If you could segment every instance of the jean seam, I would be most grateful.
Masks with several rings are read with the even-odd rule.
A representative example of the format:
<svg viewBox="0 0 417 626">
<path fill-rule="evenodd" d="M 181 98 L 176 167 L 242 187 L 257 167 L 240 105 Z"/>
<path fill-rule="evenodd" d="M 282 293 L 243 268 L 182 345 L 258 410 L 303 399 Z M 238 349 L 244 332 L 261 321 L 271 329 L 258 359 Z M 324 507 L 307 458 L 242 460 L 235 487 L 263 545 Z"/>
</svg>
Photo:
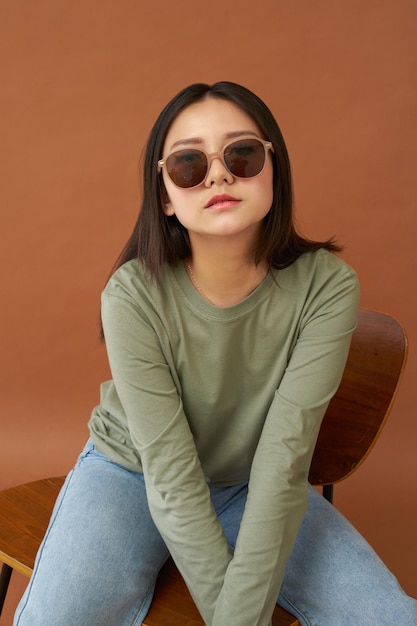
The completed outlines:
<svg viewBox="0 0 417 626">
<path fill-rule="evenodd" d="M 149 585 L 143 600 L 140 605 L 134 617 L 132 622 L 132 626 L 140 626 L 148 613 L 151 607 L 152 602 L 155 591 L 157 579 L 162 568 L 165 564 L 169 558 L 169 555 L 162 563 L 158 571 L 158 575 L 155 580 L 152 586 L 152 582 Z M 150 595 L 151 595 L 151 599 L 147 613 L 141 617 L 140 614 L 143 608 L 146 604 Z M 140 622 L 137 621 L 139 617 L 140 617 Z"/>
<path fill-rule="evenodd" d="M 133 475 L 139 475 L 143 476 L 143 472 L 131 470 L 124 466 L 110 459 L 106 454 L 99 451 L 95 446 L 93 442 L 91 442 L 91 447 L 87 452 L 83 452 L 79 457 L 76 464 L 75 469 L 83 464 L 87 461 L 101 461 L 117 467 L 121 470 L 128 474 Z"/>
<path fill-rule="evenodd" d="M 47 531 L 42 541 L 41 547 L 38 554 L 34 569 L 31 576 L 27 591 L 25 604 L 22 607 L 15 626 L 18 626 L 24 611 L 25 611 L 31 592 L 33 585 L 33 581 L 35 577 L 40 564 L 44 549 L 45 541 L 49 535 L 54 525 L 58 515 L 63 503 L 64 497 L 68 489 L 72 479 L 73 471 L 68 474 L 65 486 L 65 492 L 62 487 L 62 489 L 59 495 L 60 499 L 60 503 L 58 508 L 55 512 L 53 519 L 50 523 L 48 527 Z"/>
<path fill-rule="evenodd" d="M 314 626 L 313 624 L 307 616 L 297 608 L 294 604 L 283 591 L 280 591 L 279 597 L 280 596 L 281 596 L 289 606 L 294 612 L 294 614 L 297 619 L 301 619 L 305 621 L 305 626 Z M 283 608 L 286 609 L 285 605 Z"/>
</svg>

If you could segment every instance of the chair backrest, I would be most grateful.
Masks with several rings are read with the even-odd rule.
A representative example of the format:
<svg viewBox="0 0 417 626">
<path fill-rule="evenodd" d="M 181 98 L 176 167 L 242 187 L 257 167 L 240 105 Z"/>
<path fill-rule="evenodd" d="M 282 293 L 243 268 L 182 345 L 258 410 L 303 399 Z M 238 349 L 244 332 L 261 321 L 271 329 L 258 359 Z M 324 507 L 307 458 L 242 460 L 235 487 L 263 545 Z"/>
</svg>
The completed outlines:
<svg viewBox="0 0 417 626">
<path fill-rule="evenodd" d="M 405 333 L 398 321 L 388 315 L 373 311 L 359 310 L 358 324 L 353 335 L 350 351 L 340 387 L 330 403 L 322 423 L 310 470 L 309 479 L 313 485 L 328 485 L 341 481 L 355 471 L 370 452 L 384 425 L 397 390 L 399 379 L 404 366 L 407 352 L 407 341 Z"/>
</svg>

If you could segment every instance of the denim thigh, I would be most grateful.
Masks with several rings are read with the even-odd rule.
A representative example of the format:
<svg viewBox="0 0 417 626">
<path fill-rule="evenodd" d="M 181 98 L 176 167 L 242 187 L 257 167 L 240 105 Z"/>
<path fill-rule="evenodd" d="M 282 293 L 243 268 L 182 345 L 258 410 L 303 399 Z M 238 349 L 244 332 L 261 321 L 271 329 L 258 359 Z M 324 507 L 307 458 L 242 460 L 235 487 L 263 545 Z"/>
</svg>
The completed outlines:
<svg viewBox="0 0 417 626">
<path fill-rule="evenodd" d="M 417 625 L 417 601 L 406 595 L 395 578 L 371 547 L 342 514 L 313 488 L 309 486 L 308 509 L 302 524 L 293 550 L 288 561 L 284 580 L 278 602 L 297 616 L 303 626 L 394 626 L 408 626 Z"/>
<path fill-rule="evenodd" d="M 417 601 L 406 595 L 395 578 L 371 547 L 341 513 L 309 485 L 307 511 L 288 562 L 282 587 L 277 603 L 297 616 L 302 626 L 417 626 Z M 245 506 L 247 495 L 247 483 L 233 487 L 212 488 L 212 501 L 229 543 L 234 549 Z"/>
<path fill-rule="evenodd" d="M 90 626 L 132 626 L 141 624 L 149 608 L 158 571 L 169 556 L 168 551 L 150 516 L 143 477 L 109 461 L 107 457 L 97 452 L 89 440 L 75 467 L 68 476 L 57 500 L 45 538 L 39 550 L 31 580 L 16 612 L 14 626 L 68 626 L 84 624 Z"/>
</svg>

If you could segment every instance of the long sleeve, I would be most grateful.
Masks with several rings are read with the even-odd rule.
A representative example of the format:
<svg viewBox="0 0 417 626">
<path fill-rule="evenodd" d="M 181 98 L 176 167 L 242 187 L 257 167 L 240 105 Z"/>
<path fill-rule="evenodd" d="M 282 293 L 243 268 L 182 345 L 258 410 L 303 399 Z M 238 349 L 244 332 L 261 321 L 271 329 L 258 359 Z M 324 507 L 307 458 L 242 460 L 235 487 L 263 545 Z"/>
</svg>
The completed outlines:
<svg viewBox="0 0 417 626">
<path fill-rule="evenodd" d="M 220 524 L 211 504 L 210 495 L 179 395 L 153 329 L 145 325 L 126 300 L 113 297 L 104 297 L 102 303 L 102 316 L 107 348 L 113 379 L 127 416 L 132 438 L 141 455 L 149 505 L 152 516 L 174 559 L 187 582 L 191 582 L 190 589 L 206 623 L 210 622 L 231 554 Z"/>
<path fill-rule="evenodd" d="M 269 623 L 283 579 L 287 560 L 290 554 L 306 509 L 308 471 L 323 415 L 340 382 L 355 325 L 359 294 L 356 279 L 347 271 L 324 290 L 304 324 L 294 350 L 267 416 L 252 465 L 247 502 L 233 559 L 229 565 L 215 611 L 213 626 L 224 626 L 231 623 L 233 615 L 239 615 L 239 626 L 265 626 Z"/>
</svg>

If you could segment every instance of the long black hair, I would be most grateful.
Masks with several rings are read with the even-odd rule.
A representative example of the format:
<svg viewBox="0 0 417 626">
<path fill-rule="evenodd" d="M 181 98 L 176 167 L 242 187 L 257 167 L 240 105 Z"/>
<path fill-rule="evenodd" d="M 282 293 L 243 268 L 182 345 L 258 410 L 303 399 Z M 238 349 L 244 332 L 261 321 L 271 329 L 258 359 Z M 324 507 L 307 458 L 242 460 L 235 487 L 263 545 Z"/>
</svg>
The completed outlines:
<svg viewBox="0 0 417 626">
<path fill-rule="evenodd" d="M 158 170 L 157 163 L 161 159 L 166 137 L 171 125 L 181 111 L 187 107 L 208 97 L 226 100 L 235 104 L 255 122 L 264 138 L 272 143 L 273 177 L 273 199 L 271 208 L 264 219 L 260 237 L 253 251 L 254 262 L 266 261 L 269 267 L 278 269 L 289 266 L 303 253 L 323 248 L 333 252 L 341 250 L 332 239 L 321 242 L 306 239 L 297 232 L 294 224 L 292 180 L 289 158 L 283 136 L 272 113 L 260 98 L 243 86 L 230 82 L 218 82 L 212 85 L 197 82 L 181 90 L 163 109 L 152 128 L 146 147 L 143 172 L 143 198 L 137 222 L 114 267 L 113 271 L 129 260 L 138 258 L 154 279 L 160 280 L 165 262 L 174 265 L 190 256 L 191 250 L 188 232 L 174 215 L 168 217 L 164 211 L 164 186 L 162 175 Z"/>
</svg>

